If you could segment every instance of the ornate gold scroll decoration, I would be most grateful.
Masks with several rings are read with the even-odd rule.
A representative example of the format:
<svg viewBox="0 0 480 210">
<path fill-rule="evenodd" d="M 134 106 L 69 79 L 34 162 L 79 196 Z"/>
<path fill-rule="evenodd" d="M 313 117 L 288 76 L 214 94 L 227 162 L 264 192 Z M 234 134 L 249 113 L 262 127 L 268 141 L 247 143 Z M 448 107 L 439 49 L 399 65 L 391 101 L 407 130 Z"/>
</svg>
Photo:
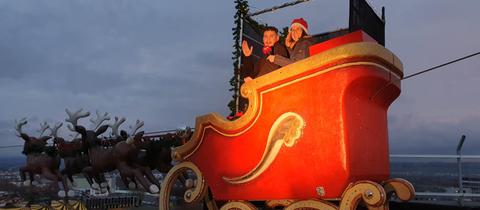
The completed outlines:
<svg viewBox="0 0 480 210">
<path fill-rule="evenodd" d="M 186 203 L 194 203 L 199 201 L 205 196 L 207 189 L 204 179 L 202 174 L 196 165 L 191 162 L 182 162 L 175 166 L 168 172 L 161 185 L 161 189 L 159 197 L 159 209 L 164 210 L 168 210 L 170 207 L 170 194 L 172 190 L 174 184 L 178 177 L 188 170 L 193 171 L 197 178 L 196 185 L 192 186 L 192 188 L 187 190 L 184 194 L 184 199 Z"/>
<path fill-rule="evenodd" d="M 279 207 L 285 207 L 290 205 L 296 201 L 294 200 L 267 200 L 265 203 L 266 206 L 270 209 L 277 209 Z"/>
<path fill-rule="evenodd" d="M 288 112 L 283 114 L 275 121 L 270 130 L 265 150 L 261 159 L 254 169 L 245 174 L 241 176 L 235 177 L 223 177 L 223 179 L 229 183 L 234 184 L 239 184 L 248 182 L 256 178 L 262 174 L 271 164 L 277 156 L 283 144 L 287 147 L 292 147 L 296 144 L 298 139 L 301 137 L 305 123 L 302 117 L 296 113 L 292 112 Z"/>
<path fill-rule="evenodd" d="M 412 184 L 406 180 L 399 178 L 395 178 L 386 181 L 382 184 L 386 193 L 387 197 L 387 201 L 390 200 L 391 197 L 394 193 L 398 199 L 403 202 L 407 202 L 415 197 L 415 190 Z M 385 205 L 378 207 L 370 207 L 367 209 L 372 210 L 389 210 L 389 207 L 388 202 L 386 202 Z"/>
<path fill-rule="evenodd" d="M 381 185 L 374 182 L 365 180 L 352 183 L 346 188 L 339 200 L 339 206 L 329 201 L 313 199 L 296 201 L 292 200 L 270 200 L 265 203 L 267 209 L 273 209 L 283 206 L 285 210 L 303 210 L 307 209 L 322 210 L 355 210 L 361 202 L 370 210 L 389 210 L 389 199 L 394 192 L 401 201 L 407 201 L 414 198 L 414 188 L 407 180 L 395 178 L 386 181 Z M 239 201 L 233 200 L 224 204 L 220 210 L 228 210 L 233 209 L 238 210 L 256 210 L 257 208 L 247 201 Z M 209 210 L 216 210 L 218 209 L 209 207 Z"/>
<path fill-rule="evenodd" d="M 256 210 L 257 208 L 252 204 L 248 202 L 244 201 L 232 201 L 223 205 L 220 209 L 221 210 Z"/>
<path fill-rule="evenodd" d="M 405 202 L 410 200 L 414 198 L 415 196 L 415 190 L 412 184 L 406 180 L 404 179 L 399 178 L 395 178 L 393 179 L 387 180 L 383 185 L 388 196 L 390 196 L 394 193 L 395 193 L 398 199 Z"/>
<path fill-rule="evenodd" d="M 338 208 L 334 205 L 333 204 L 326 201 L 318 200 L 301 200 L 303 201 L 298 201 L 291 204 L 286 207 L 285 210 L 307 209 L 329 210 L 337 210 Z"/>
<path fill-rule="evenodd" d="M 385 204 L 386 200 L 386 195 L 385 191 L 382 186 L 374 182 L 370 181 L 360 181 L 350 186 L 344 191 L 340 205 L 340 210 L 352 210 L 356 209 L 359 202 L 362 201 L 366 204 L 367 207 L 379 207 Z"/>
</svg>

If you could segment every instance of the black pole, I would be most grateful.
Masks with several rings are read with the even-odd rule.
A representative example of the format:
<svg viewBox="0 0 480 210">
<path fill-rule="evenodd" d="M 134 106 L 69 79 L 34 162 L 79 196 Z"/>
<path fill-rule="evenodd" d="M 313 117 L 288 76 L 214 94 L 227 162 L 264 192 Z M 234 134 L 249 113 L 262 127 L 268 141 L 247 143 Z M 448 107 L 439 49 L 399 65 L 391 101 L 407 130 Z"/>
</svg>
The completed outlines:
<svg viewBox="0 0 480 210">
<path fill-rule="evenodd" d="M 385 7 L 382 7 L 382 12 L 381 17 L 383 22 L 385 23 L 386 22 L 385 19 Z"/>
<path fill-rule="evenodd" d="M 457 157 L 458 175 L 459 192 L 461 195 L 461 196 L 459 200 L 460 205 L 463 206 L 463 196 L 464 192 L 463 185 L 463 174 L 461 160 L 461 150 L 465 140 L 466 136 L 464 135 L 462 135 L 460 140 L 457 146 L 456 153 L 457 153 Z"/>
</svg>

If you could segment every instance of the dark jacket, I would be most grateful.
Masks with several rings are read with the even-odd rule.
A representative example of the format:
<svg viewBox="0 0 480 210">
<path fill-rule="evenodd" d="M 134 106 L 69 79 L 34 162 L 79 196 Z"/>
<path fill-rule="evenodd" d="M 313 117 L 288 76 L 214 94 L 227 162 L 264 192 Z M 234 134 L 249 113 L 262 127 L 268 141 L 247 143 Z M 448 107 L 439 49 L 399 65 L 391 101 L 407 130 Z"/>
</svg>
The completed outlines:
<svg viewBox="0 0 480 210">
<path fill-rule="evenodd" d="M 281 66 L 285 66 L 292 63 L 306 58 L 309 57 L 309 48 L 313 43 L 313 42 L 310 37 L 303 37 L 298 41 L 297 41 L 293 48 L 288 48 L 289 53 L 290 57 L 282 56 L 275 56 L 274 63 L 277 65 Z"/>
<path fill-rule="evenodd" d="M 263 75 L 271 72 L 281 67 L 281 66 L 278 65 L 274 63 L 269 62 L 266 58 L 265 54 L 263 57 L 258 59 L 258 60 L 254 65 L 254 59 L 252 54 L 251 56 L 247 57 L 242 57 L 243 61 L 243 66 L 241 72 L 241 77 L 242 79 L 246 77 L 256 78 Z M 277 42 L 273 47 L 272 54 L 271 52 L 272 55 L 285 57 L 289 57 L 288 51 L 284 45 Z"/>
</svg>

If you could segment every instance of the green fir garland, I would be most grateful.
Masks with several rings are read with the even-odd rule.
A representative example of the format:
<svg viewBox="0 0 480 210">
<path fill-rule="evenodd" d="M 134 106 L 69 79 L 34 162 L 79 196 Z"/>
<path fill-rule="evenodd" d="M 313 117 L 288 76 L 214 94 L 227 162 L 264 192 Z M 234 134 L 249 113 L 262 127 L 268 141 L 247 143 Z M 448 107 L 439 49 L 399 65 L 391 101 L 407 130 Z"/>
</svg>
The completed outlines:
<svg viewBox="0 0 480 210">
<path fill-rule="evenodd" d="M 241 18 L 244 18 L 244 24 L 248 24 L 254 28 L 258 33 L 263 33 L 263 29 L 269 25 L 267 24 L 262 24 L 254 20 L 250 17 L 247 17 L 249 10 L 248 0 L 235 0 L 236 7 L 236 12 L 234 16 L 234 23 L 236 27 L 232 28 L 233 33 L 233 40 L 234 40 L 232 56 L 233 64 L 233 75 L 229 82 L 231 86 L 229 91 L 233 92 L 232 98 L 228 104 L 230 111 L 230 116 L 234 116 L 236 112 L 236 98 L 239 97 L 239 88 L 242 81 L 237 80 L 240 73 L 240 69 L 238 67 L 239 62 L 239 57 L 242 53 L 241 51 L 240 34 L 242 33 L 241 28 Z M 285 28 L 280 29 L 280 42 L 283 43 L 288 33 L 288 27 L 283 27 Z"/>
<path fill-rule="evenodd" d="M 235 5 L 236 13 L 234 16 L 234 22 L 235 26 L 233 29 L 232 27 L 234 44 L 233 47 L 234 49 L 232 53 L 233 67 L 234 67 L 233 76 L 229 82 L 232 87 L 228 90 L 233 92 L 232 98 L 228 105 L 231 112 L 230 117 L 234 115 L 236 111 L 236 99 L 238 96 L 237 94 L 239 93 L 238 86 L 239 81 L 238 76 L 240 70 L 238 69 L 239 59 L 238 59 L 241 53 L 240 37 L 241 29 L 241 18 L 246 16 L 249 10 L 248 1 L 246 0 L 235 0 Z"/>
</svg>

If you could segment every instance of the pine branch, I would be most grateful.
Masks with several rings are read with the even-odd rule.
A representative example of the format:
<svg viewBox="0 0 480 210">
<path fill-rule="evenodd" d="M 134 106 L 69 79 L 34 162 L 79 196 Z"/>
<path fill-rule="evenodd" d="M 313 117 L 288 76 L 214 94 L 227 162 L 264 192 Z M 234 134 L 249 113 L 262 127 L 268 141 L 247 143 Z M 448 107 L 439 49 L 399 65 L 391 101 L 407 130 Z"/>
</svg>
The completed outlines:
<svg viewBox="0 0 480 210">
<path fill-rule="evenodd" d="M 239 69 L 238 70 L 239 59 L 238 59 L 241 54 L 240 38 L 241 28 L 240 23 L 241 25 L 241 17 L 245 17 L 248 13 L 249 8 L 247 0 L 234 0 L 236 11 L 234 18 L 234 23 L 235 27 L 232 30 L 233 39 L 234 41 L 232 55 L 233 67 L 233 75 L 229 82 L 232 87 L 228 90 L 233 92 L 232 100 L 227 104 L 231 111 L 230 115 L 234 115 L 236 110 L 236 99 L 238 96 L 238 83 L 239 83 L 238 79 Z"/>
</svg>

